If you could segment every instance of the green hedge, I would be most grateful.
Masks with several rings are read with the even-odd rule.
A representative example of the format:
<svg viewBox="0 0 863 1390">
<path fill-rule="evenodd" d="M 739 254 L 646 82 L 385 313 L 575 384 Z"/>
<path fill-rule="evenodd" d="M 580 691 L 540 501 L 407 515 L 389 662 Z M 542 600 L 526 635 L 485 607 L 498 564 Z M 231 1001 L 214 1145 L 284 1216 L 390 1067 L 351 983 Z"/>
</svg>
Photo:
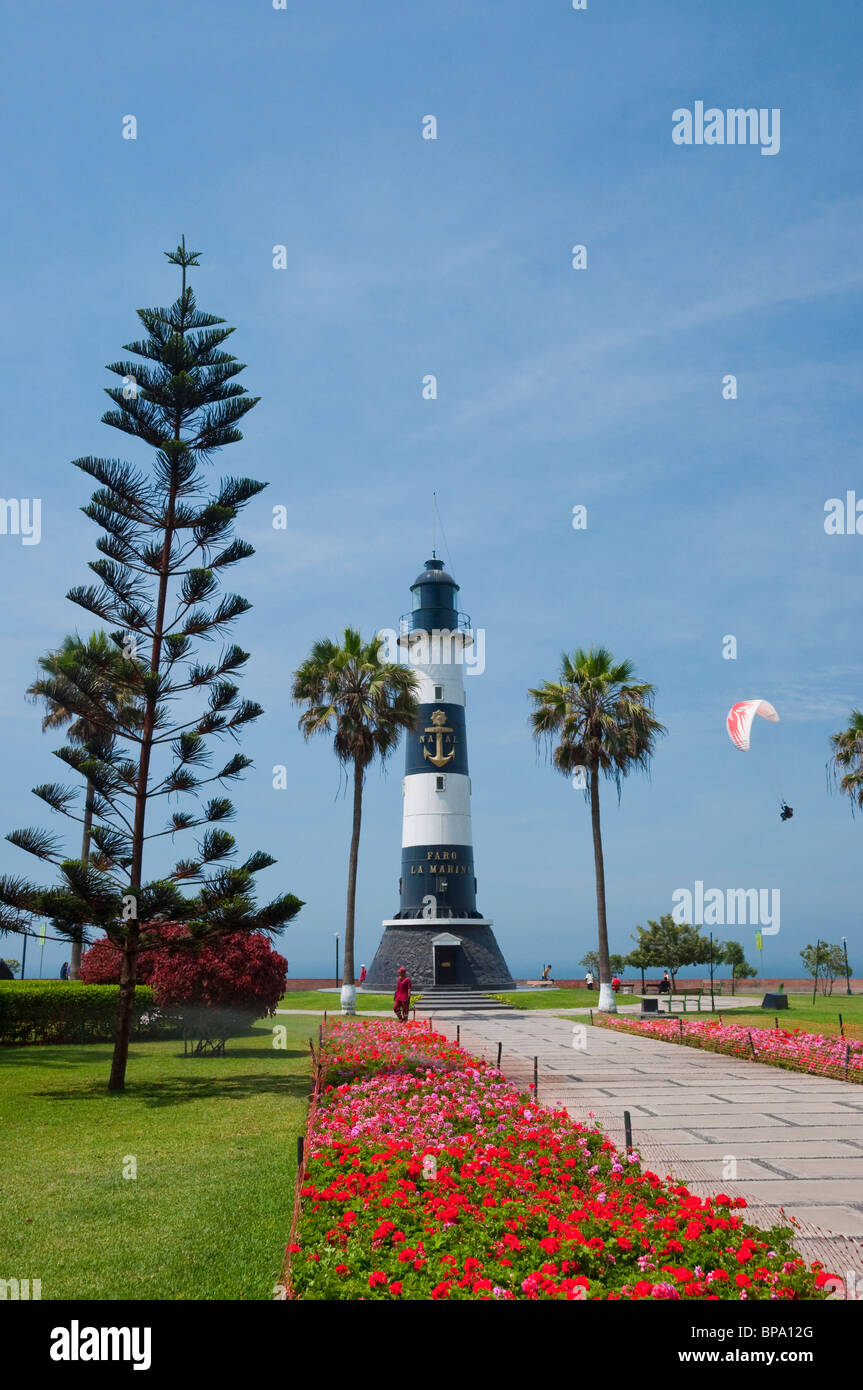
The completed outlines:
<svg viewBox="0 0 863 1390">
<path fill-rule="evenodd" d="M 59 1043 L 77 1043 L 109 1041 L 113 1039 L 119 996 L 119 985 L 90 985 L 68 981 L 25 981 L 0 981 L 0 1044 Z M 178 1019 L 164 1016 L 154 1005 L 152 988 L 139 985 L 136 989 L 133 1036 L 152 1039 L 179 1035 Z"/>
</svg>

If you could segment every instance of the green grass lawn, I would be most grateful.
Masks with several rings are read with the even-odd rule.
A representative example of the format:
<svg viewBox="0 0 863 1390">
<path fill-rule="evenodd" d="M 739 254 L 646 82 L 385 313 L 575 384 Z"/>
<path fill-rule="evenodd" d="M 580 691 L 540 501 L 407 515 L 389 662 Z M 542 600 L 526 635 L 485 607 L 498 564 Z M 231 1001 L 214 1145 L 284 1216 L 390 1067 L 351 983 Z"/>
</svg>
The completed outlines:
<svg viewBox="0 0 863 1390">
<path fill-rule="evenodd" d="M 340 995 L 337 991 L 306 990 L 287 992 L 278 1003 L 278 1009 L 297 1009 L 326 1011 L 330 1014 L 341 1015 L 340 1002 Z M 393 994 L 363 994 L 358 991 L 357 996 L 357 1012 L 378 1011 L 391 1011 L 393 1004 Z"/>
<path fill-rule="evenodd" d="M 808 994 L 788 994 L 789 1009 L 777 1011 L 761 1008 L 759 1003 L 743 1008 L 728 1009 L 722 1016 L 726 1022 L 757 1023 L 761 1026 L 773 1027 L 776 1017 L 782 1027 L 792 1028 L 798 1026 L 805 1031 L 813 1031 L 825 1034 L 836 1034 L 840 1033 L 839 1014 L 844 1018 L 846 1037 L 863 1038 L 863 995 L 834 994 L 825 998 L 819 993 L 813 1006 L 811 990 Z M 717 998 L 715 1012 L 722 1013 L 723 1000 Z M 702 1013 L 705 1007 L 705 1000 L 702 1000 Z"/>
<path fill-rule="evenodd" d="M 516 991 L 495 993 L 495 997 L 503 1000 L 520 1010 L 557 1009 L 581 1007 L 585 1008 L 598 1007 L 599 991 L 580 988 L 551 988 L 532 991 Z M 637 1002 L 630 997 L 629 1003 Z"/>
<path fill-rule="evenodd" d="M 304 1127 L 310 1083 L 308 1040 L 310 1020 L 285 1018 L 257 1023 L 255 1034 L 229 1041 L 225 1057 L 184 1057 L 180 1042 L 132 1043 L 125 1093 L 109 1094 L 106 1087 L 112 1048 L 107 1044 L 0 1048 L 0 1171 L 3 1175 L 0 1277 L 41 1278 L 43 1299 L 269 1299 L 279 1276 L 292 1213 L 297 1137 Z M 272 1023 L 286 1027 L 287 1049 L 273 1048 Z M 123 1179 L 123 1166 L 129 1154 L 137 1159 L 137 1178 Z"/>
</svg>

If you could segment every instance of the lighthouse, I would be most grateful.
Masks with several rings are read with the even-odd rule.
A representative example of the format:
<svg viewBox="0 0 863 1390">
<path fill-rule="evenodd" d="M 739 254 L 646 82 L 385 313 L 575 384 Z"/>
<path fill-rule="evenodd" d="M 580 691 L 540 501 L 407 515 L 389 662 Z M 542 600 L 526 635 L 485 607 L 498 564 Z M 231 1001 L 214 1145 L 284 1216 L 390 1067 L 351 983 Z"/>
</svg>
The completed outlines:
<svg viewBox="0 0 863 1390">
<path fill-rule="evenodd" d="M 471 782 L 467 751 L 465 669 L 479 670 L 475 657 L 477 636 L 468 616 L 457 607 L 458 585 L 434 554 L 411 586 L 412 609 L 399 620 L 398 656 L 418 675 L 418 719 L 407 737 L 403 800 L 401 864 L 398 912 L 382 922 L 384 932 L 367 978 L 367 987 L 389 989 L 394 985 L 399 965 L 405 965 L 416 987 L 467 990 L 512 988 L 514 983 L 493 934 L 492 923 L 477 908 L 478 884 L 474 860 L 471 815 Z"/>
</svg>

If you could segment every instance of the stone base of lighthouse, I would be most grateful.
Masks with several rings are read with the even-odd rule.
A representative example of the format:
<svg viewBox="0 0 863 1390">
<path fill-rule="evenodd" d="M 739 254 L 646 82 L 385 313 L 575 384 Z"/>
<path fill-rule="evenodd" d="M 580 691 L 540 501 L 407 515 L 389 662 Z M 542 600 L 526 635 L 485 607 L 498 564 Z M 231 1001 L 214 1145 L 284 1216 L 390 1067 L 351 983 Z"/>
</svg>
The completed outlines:
<svg viewBox="0 0 863 1390">
<path fill-rule="evenodd" d="M 492 921 L 480 918 L 440 918 L 424 921 L 397 919 L 383 922 L 384 933 L 367 976 L 366 989 L 394 990 L 399 966 L 406 966 L 415 990 L 438 986 L 487 991 L 513 989 L 515 984 L 492 931 Z"/>
</svg>

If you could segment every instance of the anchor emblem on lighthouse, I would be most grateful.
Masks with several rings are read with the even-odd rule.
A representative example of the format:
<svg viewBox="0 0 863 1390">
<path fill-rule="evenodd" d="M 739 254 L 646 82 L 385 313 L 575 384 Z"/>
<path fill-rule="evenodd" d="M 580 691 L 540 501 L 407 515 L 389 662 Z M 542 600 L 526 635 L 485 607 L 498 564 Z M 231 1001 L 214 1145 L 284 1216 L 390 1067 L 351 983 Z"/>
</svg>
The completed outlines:
<svg viewBox="0 0 863 1390">
<path fill-rule="evenodd" d="M 424 735 L 433 735 L 435 740 L 435 749 L 434 754 L 430 753 L 427 745 L 423 747 L 424 757 L 437 767 L 441 768 L 451 761 L 455 755 L 455 738 L 453 729 L 446 724 L 446 713 L 441 710 L 435 710 L 431 715 L 431 726 L 425 727 Z M 444 754 L 443 749 L 445 736 L 449 738 L 451 748 L 449 754 Z"/>
</svg>

